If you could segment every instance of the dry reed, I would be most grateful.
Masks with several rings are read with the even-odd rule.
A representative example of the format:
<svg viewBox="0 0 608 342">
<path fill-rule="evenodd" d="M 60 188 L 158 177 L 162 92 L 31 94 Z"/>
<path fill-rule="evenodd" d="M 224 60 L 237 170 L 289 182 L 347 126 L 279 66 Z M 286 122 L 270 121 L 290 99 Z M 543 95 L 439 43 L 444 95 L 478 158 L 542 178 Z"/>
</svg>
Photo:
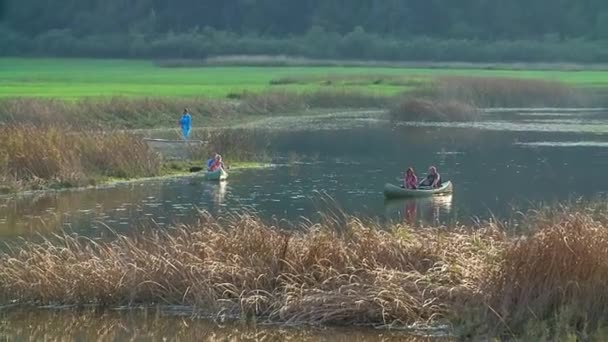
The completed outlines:
<svg viewBox="0 0 608 342">
<path fill-rule="evenodd" d="M 479 117 L 479 110 L 475 107 L 457 100 L 444 100 L 420 98 L 408 98 L 400 102 L 389 111 L 390 118 L 395 121 L 472 121 Z"/>
<path fill-rule="evenodd" d="M 580 106 L 584 104 L 584 99 L 580 91 L 561 82 L 535 79 L 521 79 L 498 77 L 452 77 L 440 77 L 428 90 L 433 98 L 458 100 L 479 107 L 551 107 Z"/>
<path fill-rule="evenodd" d="M 68 124 L 72 126 L 89 127 L 144 128 L 163 126 L 175 126 L 177 117 L 186 107 L 198 115 L 205 117 L 224 117 L 236 114 L 235 104 L 227 101 L 199 98 L 182 99 L 178 98 L 136 98 L 114 97 L 112 98 L 87 98 L 75 101 L 38 98 L 21 98 L 0 100 L 0 121 L 13 124 L 25 123 L 38 125 L 61 124 Z"/>
<path fill-rule="evenodd" d="M 87 184 L 99 177 L 128 178 L 154 176 L 160 172 L 161 160 L 141 139 L 129 133 L 121 132 L 83 132 L 55 126 L 39 127 L 27 125 L 0 126 L 0 178 L 4 179 L 3 184 L 11 184 L 18 188 L 28 187 L 33 188 L 51 185 L 74 186 Z"/>
<path fill-rule="evenodd" d="M 350 218 L 347 223 L 348 234 L 340 234 L 330 225 L 310 225 L 302 233 L 288 233 L 267 225 L 255 217 L 244 215 L 222 222 L 205 215 L 195 227 L 182 226 L 168 231 L 145 232 L 131 237 L 119 236 L 112 242 L 100 243 L 81 236 L 66 235 L 41 243 L 26 243 L 0 258 L 0 292 L 5 301 L 16 300 L 20 303 L 55 304 L 98 304 L 104 306 L 151 304 L 187 305 L 229 315 L 257 316 L 270 321 L 289 323 L 333 324 L 386 324 L 434 321 L 449 316 L 455 293 L 464 298 L 472 294 L 483 255 L 494 253 L 491 246 L 482 253 L 476 252 L 480 247 L 476 240 L 492 241 L 492 234 L 480 233 L 465 234 L 442 232 L 438 230 L 414 231 L 398 226 L 392 233 L 366 227 L 360 220 Z"/>
<path fill-rule="evenodd" d="M 399 121 L 473 121 L 479 118 L 480 108 L 513 107 L 574 107 L 587 105 L 593 102 L 599 103 L 599 97 L 556 81 L 487 77 L 452 77 L 441 77 L 430 83 L 406 94 L 405 98 L 398 100 L 389 112 L 392 119 Z"/>
<path fill-rule="evenodd" d="M 196 119 L 218 119 L 225 120 L 231 117 L 246 115 L 292 114 L 314 108 L 329 108 L 378 107 L 386 103 L 387 97 L 347 91 L 323 91 L 303 93 L 280 91 L 268 91 L 257 93 L 238 93 L 230 94 L 228 99 L 188 98 L 130 98 L 124 97 L 102 98 L 89 98 L 73 101 L 37 98 L 0 99 L 0 123 L 45 125 L 58 124 L 91 128 L 104 127 L 132 129 L 137 128 L 170 127 L 175 126 L 178 117 L 184 108 L 189 108 Z"/>
<path fill-rule="evenodd" d="M 75 235 L 56 236 L 41 243 L 25 242 L 10 247 L 11 251 L 0 256 L 0 293 L 4 303 L 31 304 L 95 304 L 104 307 L 163 304 L 187 306 L 196 312 L 249 317 L 290 324 L 375 325 L 397 325 L 448 321 L 463 327 L 482 326 L 484 333 L 516 335 L 526 330 L 531 321 L 543 322 L 567 315 L 562 324 L 569 328 L 598 327 L 608 314 L 608 295 L 604 286 L 608 273 L 608 212 L 606 206 L 595 205 L 591 208 L 567 207 L 531 215 L 527 221 L 515 225 L 532 231 L 525 237 L 511 237 L 512 227 L 489 222 L 470 228 L 436 228 L 414 229 L 401 225 L 382 227 L 347 216 L 317 224 L 307 223 L 297 230 L 285 231 L 246 214 L 218 220 L 204 213 L 194 226 L 179 226 L 169 230 L 142 231 L 131 236 L 116 235 L 113 241 L 101 242 Z"/>
</svg>

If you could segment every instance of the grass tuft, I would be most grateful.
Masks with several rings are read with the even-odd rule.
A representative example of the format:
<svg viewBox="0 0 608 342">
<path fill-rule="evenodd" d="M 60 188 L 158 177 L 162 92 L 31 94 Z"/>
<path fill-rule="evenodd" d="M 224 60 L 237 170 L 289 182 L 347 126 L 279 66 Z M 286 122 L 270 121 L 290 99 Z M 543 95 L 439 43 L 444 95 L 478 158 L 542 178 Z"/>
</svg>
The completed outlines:
<svg viewBox="0 0 608 342">
<path fill-rule="evenodd" d="M 57 126 L 38 127 L 31 125 L 9 125 L 0 127 L 0 179 L 11 188 L 20 189 L 35 189 L 47 187 L 64 187 L 89 185 L 99 178 L 129 178 L 157 176 L 161 169 L 161 158 L 150 149 L 142 139 L 129 133 L 116 131 L 108 132 L 72 130 Z"/>
</svg>

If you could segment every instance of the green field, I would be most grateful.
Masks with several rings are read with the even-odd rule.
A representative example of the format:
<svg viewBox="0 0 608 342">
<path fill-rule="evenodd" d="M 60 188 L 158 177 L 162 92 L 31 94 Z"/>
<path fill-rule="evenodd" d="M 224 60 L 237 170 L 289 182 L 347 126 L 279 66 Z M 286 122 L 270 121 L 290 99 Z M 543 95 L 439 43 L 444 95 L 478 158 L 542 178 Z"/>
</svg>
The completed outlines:
<svg viewBox="0 0 608 342">
<path fill-rule="evenodd" d="M 405 91 L 412 86 L 408 82 L 419 83 L 437 76 L 491 76 L 540 79 L 561 81 L 571 85 L 590 87 L 608 87 L 608 71 L 539 71 L 466 69 L 429 69 L 362 67 L 213 67 L 187 68 L 160 68 L 149 61 L 127 60 L 50 59 L 0 58 L 0 97 L 39 97 L 69 99 L 103 96 L 188 97 L 224 97 L 231 93 L 247 91 L 258 92 L 271 89 L 301 91 L 324 89 L 355 90 L 389 95 Z M 297 81 L 290 84 L 271 85 L 271 81 L 288 77 Z M 373 82 L 384 77 L 399 81 L 393 82 Z"/>
</svg>

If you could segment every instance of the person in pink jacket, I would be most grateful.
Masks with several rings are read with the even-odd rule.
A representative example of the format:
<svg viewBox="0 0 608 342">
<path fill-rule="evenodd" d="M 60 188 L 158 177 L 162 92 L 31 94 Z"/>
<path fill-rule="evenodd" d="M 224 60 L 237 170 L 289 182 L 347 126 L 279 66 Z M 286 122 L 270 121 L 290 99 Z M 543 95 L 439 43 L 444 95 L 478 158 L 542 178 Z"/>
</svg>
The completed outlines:
<svg viewBox="0 0 608 342">
<path fill-rule="evenodd" d="M 418 180 L 413 168 L 409 167 L 405 173 L 404 182 L 403 187 L 407 189 L 416 189 L 418 185 Z"/>
</svg>

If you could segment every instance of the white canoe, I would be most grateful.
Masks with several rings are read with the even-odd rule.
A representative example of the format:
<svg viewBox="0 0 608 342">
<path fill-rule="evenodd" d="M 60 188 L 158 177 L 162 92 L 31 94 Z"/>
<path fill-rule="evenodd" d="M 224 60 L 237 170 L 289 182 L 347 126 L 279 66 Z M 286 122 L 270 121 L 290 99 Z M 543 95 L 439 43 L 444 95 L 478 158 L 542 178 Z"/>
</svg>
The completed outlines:
<svg viewBox="0 0 608 342">
<path fill-rule="evenodd" d="M 423 197 L 427 197 L 435 195 L 451 193 L 453 191 L 453 187 L 451 181 L 446 181 L 441 187 L 437 188 L 433 188 L 407 189 L 391 184 L 386 184 L 384 188 L 384 194 L 386 198 L 394 198 Z"/>
<path fill-rule="evenodd" d="M 224 180 L 228 178 L 228 173 L 222 169 L 221 169 L 211 172 L 206 172 L 205 175 L 205 179 L 211 181 L 220 181 Z"/>
</svg>

